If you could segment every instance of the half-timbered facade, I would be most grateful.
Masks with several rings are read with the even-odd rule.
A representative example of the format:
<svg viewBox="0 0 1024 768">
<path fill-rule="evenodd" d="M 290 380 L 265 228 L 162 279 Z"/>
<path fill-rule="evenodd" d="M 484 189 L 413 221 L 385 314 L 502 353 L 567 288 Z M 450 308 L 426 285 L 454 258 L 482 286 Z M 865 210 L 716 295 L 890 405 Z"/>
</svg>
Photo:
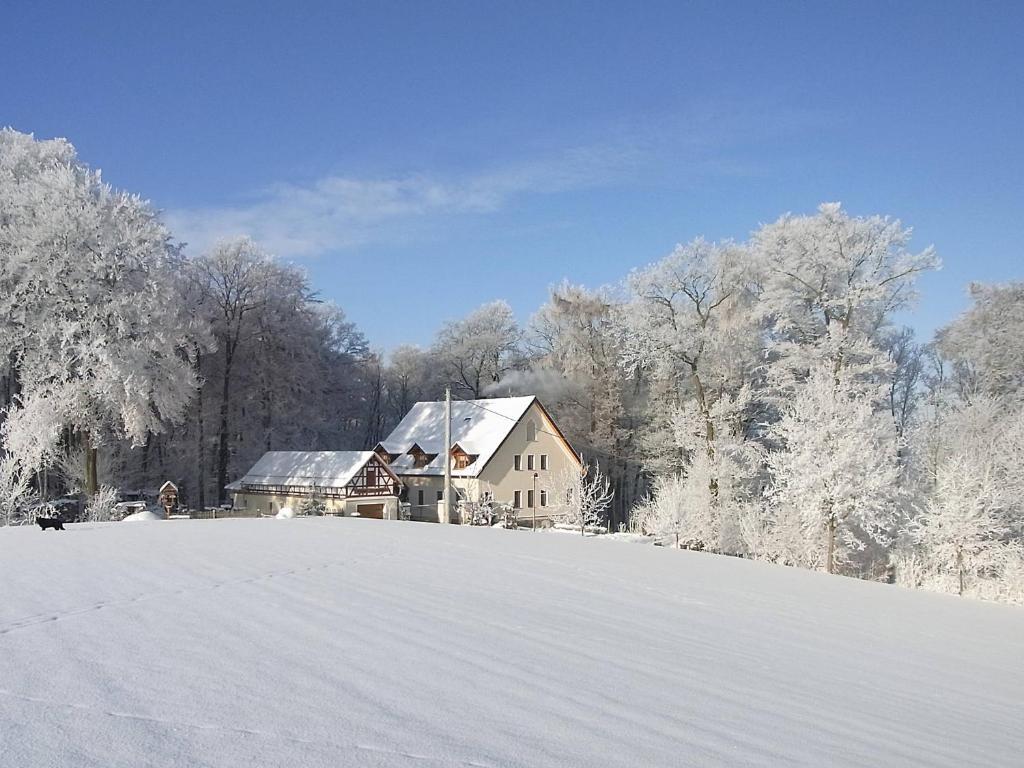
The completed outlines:
<svg viewBox="0 0 1024 768">
<path fill-rule="evenodd" d="M 234 507 L 260 514 L 275 515 L 284 507 L 290 507 L 298 513 L 306 499 L 322 500 L 328 514 L 393 519 L 397 519 L 401 480 L 378 455 L 369 451 L 322 451 L 318 452 L 272 451 L 264 454 L 244 476 L 226 487 L 234 494 Z"/>
</svg>

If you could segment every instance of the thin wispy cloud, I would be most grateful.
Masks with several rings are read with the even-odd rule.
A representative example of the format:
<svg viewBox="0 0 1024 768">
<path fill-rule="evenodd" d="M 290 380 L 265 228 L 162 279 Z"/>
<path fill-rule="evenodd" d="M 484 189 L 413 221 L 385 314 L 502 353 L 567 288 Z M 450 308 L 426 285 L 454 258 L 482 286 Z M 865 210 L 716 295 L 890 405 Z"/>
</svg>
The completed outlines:
<svg viewBox="0 0 1024 768">
<path fill-rule="evenodd" d="M 775 105 L 757 111 L 747 108 L 740 120 L 732 106 L 704 107 L 687 118 L 651 118 L 612 129 L 609 140 L 459 174 L 423 173 L 394 177 L 371 178 L 332 174 L 304 184 L 285 182 L 274 184 L 247 197 L 244 201 L 220 206 L 170 210 L 166 215 L 172 230 L 195 254 L 220 239 L 246 233 L 274 253 L 287 258 L 310 258 L 372 244 L 400 242 L 431 235 L 453 218 L 493 214 L 517 198 L 634 183 L 671 175 L 671 183 L 681 185 L 711 176 L 759 174 L 760 170 L 730 156 L 730 147 L 747 141 L 771 141 L 821 120 L 819 115 L 780 109 Z"/>
<path fill-rule="evenodd" d="M 173 232 L 197 252 L 222 238 L 246 233 L 280 256 L 302 258 L 358 247 L 370 243 L 399 239 L 419 225 L 447 217 L 488 214 L 500 209 L 511 199 L 520 195 L 554 193 L 609 184 L 622 179 L 642 162 L 643 151 L 627 146 L 572 148 L 552 157 L 454 177 L 425 174 L 380 179 L 327 175 L 308 184 L 276 183 L 241 204 L 167 211 L 167 218 Z"/>
</svg>

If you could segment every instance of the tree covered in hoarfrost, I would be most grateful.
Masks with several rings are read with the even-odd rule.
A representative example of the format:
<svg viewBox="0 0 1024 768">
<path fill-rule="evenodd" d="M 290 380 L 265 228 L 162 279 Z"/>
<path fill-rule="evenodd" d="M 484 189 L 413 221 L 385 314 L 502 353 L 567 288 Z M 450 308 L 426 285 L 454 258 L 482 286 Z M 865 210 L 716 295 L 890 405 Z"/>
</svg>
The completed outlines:
<svg viewBox="0 0 1024 768">
<path fill-rule="evenodd" d="M 204 505 L 209 493 L 221 503 L 227 498 L 223 487 L 267 450 L 325 448 L 346 445 L 366 447 L 366 423 L 372 416 L 375 391 L 366 380 L 368 352 L 366 340 L 338 307 L 318 301 L 303 270 L 280 261 L 247 236 L 221 241 L 188 265 L 190 301 L 209 326 L 216 347 L 201 355 L 196 368 L 204 382 L 187 435 L 194 450 L 177 465 L 189 481 L 187 490 L 194 504 Z"/>
<path fill-rule="evenodd" d="M 32 472 L 28 471 L 20 458 L 10 453 L 0 456 L 0 525 L 10 525 L 21 520 L 23 515 L 38 501 L 38 494 L 32 483 Z M 31 522 L 25 517 L 24 522 Z"/>
<path fill-rule="evenodd" d="M 1024 534 L 1024 416 L 1024 408 L 1009 399 L 978 395 L 971 400 L 949 407 L 934 426 L 933 447 L 924 476 L 926 484 L 921 511 L 906 526 L 921 562 L 916 578 L 922 585 L 963 594 L 968 590 L 985 591 L 986 585 L 1001 569 L 1012 566 Z"/>
<path fill-rule="evenodd" d="M 502 379 L 496 390 L 538 395 L 572 444 L 588 456 L 598 457 L 616 495 L 608 514 L 613 525 L 626 521 L 630 500 L 641 492 L 644 482 L 641 464 L 636 455 L 639 420 L 636 394 L 639 383 L 636 377 L 624 378 L 620 364 L 613 322 L 618 302 L 605 290 L 591 290 L 565 282 L 551 290 L 549 299 L 532 318 L 527 346 L 531 354 L 529 371 L 513 371 Z"/>
<path fill-rule="evenodd" d="M 877 376 L 884 359 L 878 353 L 883 345 L 880 337 L 895 311 L 905 308 L 914 299 L 914 282 L 921 273 L 936 268 L 939 263 L 931 247 L 915 254 L 908 249 L 911 232 L 898 221 L 881 216 L 851 217 L 836 203 L 824 203 L 813 216 L 788 214 L 758 230 L 751 243 L 764 275 L 759 305 L 762 313 L 770 320 L 776 352 L 785 364 L 775 369 L 801 375 L 819 361 L 826 360 L 835 372 L 846 367 L 861 376 Z"/>
<path fill-rule="evenodd" d="M 720 479 L 714 471 L 723 424 L 715 418 L 719 403 L 736 397 L 749 382 L 760 353 L 760 337 L 752 308 L 756 300 L 756 275 L 750 255 L 745 248 L 731 243 L 715 244 L 699 239 L 687 245 L 680 245 L 664 260 L 631 274 L 627 284 L 629 299 L 616 314 L 620 359 L 627 372 L 645 371 L 654 381 L 649 411 L 655 441 L 663 448 L 651 468 L 668 473 L 684 471 L 694 458 L 692 446 L 676 444 L 671 438 L 671 424 L 680 410 L 690 410 L 700 433 L 700 449 L 709 461 L 708 492 L 713 499 L 719 494 Z M 744 414 L 738 411 L 727 429 L 736 436 L 745 430 Z"/>
<path fill-rule="evenodd" d="M 670 540 L 675 548 L 687 548 L 704 549 L 704 542 L 718 540 L 718 515 L 692 514 L 694 510 L 692 501 L 694 494 L 691 481 L 701 482 L 702 474 L 698 472 L 685 477 L 678 475 L 655 478 L 653 493 L 634 506 L 631 517 L 632 529 L 640 533 Z"/>
<path fill-rule="evenodd" d="M 561 523 L 580 528 L 581 535 L 585 535 L 586 528 L 601 525 L 612 502 L 614 495 L 609 481 L 597 463 L 590 466 L 583 465 L 578 470 L 571 467 L 564 470 L 556 477 L 553 487 L 554 517 Z"/>
<path fill-rule="evenodd" d="M 957 391 L 964 397 L 977 392 L 995 396 L 1004 395 L 1018 396 L 1024 392 L 1024 282 L 991 285 L 973 283 L 968 287 L 972 305 L 970 309 L 937 334 L 937 347 L 944 358 L 952 364 Z"/>
<path fill-rule="evenodd" d="M 95 447 L 110 435 L 139 444 L 182 415 L 196 385 L 188 358 L 203 330 L 183 308 L 177 288 L 182 260 L 160 218 L 144 200 L 102 184 L 99 174 L 80 164 L 71 145 L 63 140 L 41 141 L 6 129 L 0 132 L 0 356 L 11 361 L 18 395 L 6 418 L 36 424 L 46 415 L 50 422 L 36 439 L 67 429 L 87 446 L 87 491 L 96 492 Z M 41 451 L 14 437 L 30 431 L 14 426 L 4 449 L 19 455 L 41 457 L 58 449 L 54 444 Z"/>
<path fill-rule="evenodd" d="M 771 526 L 784 549 L 775 555 L 786 561 L 809 567 L 823 566 L 831 574 L 844 554 L 864 547 L 870 540 L 887 542 L 896 519 L 898 484 L 897 444 L 891 423 L 879 412 L 880 388 L 857 385 L 848 374 L 840 374 L 838 384 L 833 366 L 819 364 L 781 406 L 781 419 L 770 425 L 766 433 L 771 445 L 764 455 L 772 478 L 765 498 Z"/>
<path fill-rule="evenodd" d="M 389 415 L 388 422 L 392 425 L 397 424 L 418 401 L 437 401 L 443 396 L 444 384 L 429 351 L 413 345 L 400 345 L 391 351 L 385 373 L 386 383 L 386 396 Z"/>
<path fill-rule="evenodd" d="M 499 381 L 504 373 L 512 369 L 518 359 L 522 335 L 511 307 L 504 301 L 499 300 L 483 305 L 464 318 L 446 324 L 437 334 L 432 350 L 447 382 L 463 386 L 475 397 L 481 397 L 486 389 Z"/>
</svg>

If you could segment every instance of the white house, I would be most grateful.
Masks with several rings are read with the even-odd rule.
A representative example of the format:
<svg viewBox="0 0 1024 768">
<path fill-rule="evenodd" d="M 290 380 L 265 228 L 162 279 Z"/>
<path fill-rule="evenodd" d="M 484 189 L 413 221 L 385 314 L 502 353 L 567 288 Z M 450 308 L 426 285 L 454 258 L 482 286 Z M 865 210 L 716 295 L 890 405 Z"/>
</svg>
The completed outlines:
<svg viewBox="0 0 1024 768">
<path fill-rule="evenodd" d="M 285 507 L 292 507 L 297 513 L 305 500 L 315 498 L 323 501 L 328 514 L 397 519 L 401 482 L 381 458 L 372 451 L 322 451 L 318 452 L 272 451 L 264 454 L 245 475 L 227 486 L 227 490 L 234 492 L 234 507 L 272 516 Z"/>
<path fill-rule="evenodd" d="M 453 497 L 475 502 L 490 499 L 512 505 L 521 519 L 530 521 L 535 513 L 539 521 L 547 521 L 555 504 L 558 480 L 568 472 L 580 472 L 581 460 L 539 400 L 533 396 L 457 401 L 452 402 L 452 444 L 445 447 L 445 402 L 420 402 L 415 405 L 387 438 L 376 446 L 375 451 L 403 483 L 402 498 L 410 503 L 412 519 L 437 521 L 443 491 L 445 448 L 451 452 Z"/>
</svg>

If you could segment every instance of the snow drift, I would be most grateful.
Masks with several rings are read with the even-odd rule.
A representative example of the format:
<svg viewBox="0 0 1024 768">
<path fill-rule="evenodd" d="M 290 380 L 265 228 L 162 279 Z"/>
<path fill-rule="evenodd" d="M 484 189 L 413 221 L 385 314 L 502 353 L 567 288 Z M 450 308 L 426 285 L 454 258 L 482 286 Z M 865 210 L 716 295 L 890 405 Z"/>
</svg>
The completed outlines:
<svg viewBox="0 0 1024 768">
<path fill-rule="evenodd" d="M 0 529 L 0 554 L 4 567 L 0 605 L 0 765 L 7 766 L 449 766 L 985 766 L 1017 764 L 1024 748 L 1019 719 L 1024 703 L 1024 610 L 711 555 L 618 544 L 595 538 L 355 519 L 300 518 L 285 526 L 258 519 L 171 521 L 158 525 L 80 524 L 55 537 L 27 528 Z"/>
<path fill-rule="evenodd" d="M 146 509 L 125 516 L 121 522 L 161 521 L 165 519 L 164 513 Z"/>
</svg>

